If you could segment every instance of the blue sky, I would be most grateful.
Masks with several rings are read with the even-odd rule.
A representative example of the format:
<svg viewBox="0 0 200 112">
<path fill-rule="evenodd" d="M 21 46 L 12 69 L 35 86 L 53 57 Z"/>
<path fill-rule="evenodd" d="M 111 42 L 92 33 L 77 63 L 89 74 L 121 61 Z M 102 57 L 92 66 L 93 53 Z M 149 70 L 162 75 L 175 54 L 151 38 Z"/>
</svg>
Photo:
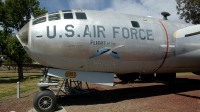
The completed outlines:
<svg viewBox="0 0 200 112">
<path fill-rule="evenodd" d="M 39 0 L 40 2 L 40 8 L 45 7 L 48 12 L 51 12 L 59 10 L 72 9 L 82 9 L 93 10 L 108 11 L 124 13 L 129 14 L 144 16 L 148 16 L 150 15 L 156 18 L 162 19 L 162 17 L 160 13 L 163 11 L 166 11 L 170 13 L 172 15 L 167 19 L 174 21 L 182 21 L 180 20 L 179 19 L 179 15 L 177 15 L 176 5 L 176 1 L 174 0 Z"/>
<path fill-rule="evenodd" d="M 104 9 L 108 7 L 110 7 L 111 3 L 111 0 L 39 0 L 40 2 L 40 6 L 42 7 L 46 7 L 46 8 L 49 12 L 57 10 L 68 9 L 81 9 L 96 10 L 100 10 Z"/>
</svg>

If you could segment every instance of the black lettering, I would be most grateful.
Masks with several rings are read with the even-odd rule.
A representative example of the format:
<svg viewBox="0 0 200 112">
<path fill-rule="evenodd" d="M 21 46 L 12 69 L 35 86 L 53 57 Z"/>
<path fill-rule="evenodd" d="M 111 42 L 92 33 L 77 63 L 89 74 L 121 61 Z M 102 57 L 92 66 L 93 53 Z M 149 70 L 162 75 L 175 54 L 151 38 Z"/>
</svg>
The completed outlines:
<svg viewBox="0 0 200 112">
<path fill-rule="evenodd" d="M 86 24 L 83 37 L 86 37 L 84 36 L 89 35 L 91 38 L 91 34 L 89 30 L 89 26 L 87 25 Z"/>
<path fill-rule="evenodd" d="M 103 41 L 103 45 L 105 45 L 106 41 Z"/>
<path fill-rule="evenodd" d="M 139 29 L 139 35 L 141 40 L 145 40 L 147 38 L 144 36 L 142 38 L 142 31 L 144 35 L 145 34 L 145 31 L 143 29 Z"/>
<path fill-rule="evenodd" d="M 137 30 L 133 28 L 130 29 L 131 33 L 131 37 L 133 40 L 133 35 L 135 35 L 135 38 L 138 39 L 137 34 Z"/>
<path fill-rule="evenodd" d="M 90 44 L 93 44 L 95 42 L 92 40 L 91 39 Z"/>
<path fill-rule="evenodd" d="M 96 28 L 94 24 L 93 27 L 94 37 L 96 37 Z"/>
<path fill-rule="evenodd" d="M 129 37 L 129 29 L 127 28 L 122 28 L 122 34 L 125 39 L 128 39 Z M 127 33 L 127 35 L 125 35 L 125 30 Z"/>
<path fill-rule="evenodd" d="M 71 28 L 71 30 L 67 29 L 70 27 L 73 28 L 75 27 L 72 25 L 67 25 L 66 24 L 65 29 L 67 32 L 71 32 L 71 34 L 66 33 L 65 35 L 68 37 L 73 37 L 74 36 L 74 32 Z"/>
<path fill-rule="evenodd" d="M 98 37 L 100 37 L 100 32 L 102 34 L 105 39 L 105 33 L 104 35 L 105 28 L 102 26 L 97 26 Z M 100 30 L 100 28 L 101 28 L 101 29 Z"/>
<path fill-rule="evenodd" d="M 116 33 L 120 33 L 117 31 L 114 30 L 116 29 L 120 29 L 120 27 L 113 27 L 113 38 L 116 38 Z"/>
<path fill-rule="evenodd" d="M 95 41 L 91 40 L 90 43 L 92 45 L 105 45 L 106 43 L 106 41 Z"/>
<path fill-rule="evenodd" d="M 102 45 L 103 43 L 103 41 L 98 41 L 98 45 Z"/>
<path fill-rule="evenodd" d="M 146 30 L 147 34 L 147 39 L 150 40 L 154 40 L 152 32 L 152 30 Z"/>
<path fill-rule="evenodd" d="M 53 34 L 54 35 L 50 36 L 49 26 L 47 26 L 47 37 L 50 38 L 55 38 L 56 36 L 56 26 L 54 24 L 53 29 Z"/>
</svg>

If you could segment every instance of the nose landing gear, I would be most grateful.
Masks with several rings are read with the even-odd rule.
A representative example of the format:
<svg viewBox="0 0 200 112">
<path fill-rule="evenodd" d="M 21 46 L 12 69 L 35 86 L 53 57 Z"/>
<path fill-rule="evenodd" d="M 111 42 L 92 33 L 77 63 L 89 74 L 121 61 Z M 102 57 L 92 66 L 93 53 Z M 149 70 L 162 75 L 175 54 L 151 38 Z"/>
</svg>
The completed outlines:
<svg viewBox="0 0 200 112">
<path fill-rule="evenodd" d="M 60 91 L 66 95 L 76 95 L 85 93 L 89 93 L 89 88 L 87 83 L 86 81 L 86 85 L 87 89 L 82 89 L 82 83 L 81 81 L 77 81 L 69 79 L 65 79 L 60 77 L 56 79 L 53 79 L 53 77 L 47 75 L 48 70 L 46 69 L 45 68 L 44 76 L 45 80 L 40 79 L 40 83 L 37 84 L 37 85 L 40 89 L 40 91 L 35 94 L 33 102 L 34 108 L 39 112 L 51 112 L 55 109 L 57 105 L 57 101 L 59 96 Z M 59 79 L 63 80 L 61 84 L 59 84 Z"/>
</svg>

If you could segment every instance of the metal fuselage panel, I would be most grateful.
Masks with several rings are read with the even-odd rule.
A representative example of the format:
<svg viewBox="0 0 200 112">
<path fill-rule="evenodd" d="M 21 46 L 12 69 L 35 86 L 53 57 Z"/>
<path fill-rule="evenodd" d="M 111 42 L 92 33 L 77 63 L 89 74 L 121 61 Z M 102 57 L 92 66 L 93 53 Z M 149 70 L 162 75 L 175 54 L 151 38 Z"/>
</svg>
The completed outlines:
<svg viewBox="0 0 200 112">
<path fill-rule="evenodd" d="M 162 67 L 156 72 L 160 72 L 162 73 L 175 72 L 197 72 L 199 71 L 200 63 L 199 57 L 200 57 L 200 36 L 198 35 L 188 37 L 178 38 L 174 38 L 174 33 L 176 30 L 190 26 L 193 26 L 190 24 L 183 24 L 174 22 L 170 22 L 162 20 L 162 22 L 165 26 L 169 36 L 169 49 L 168 51 L 166 60 Z"/>
<path fill-rule="evenodd" d="M 28 47 L 32 58 L 42 64 L 51 67 L 63 69 L 86 71 L 109 72 L 113 72 L 119 74 L 136 72 L 139 73 L 145 72 L 146 73 L 153 73 L 157 72 L 160 73 L 164 72 L 167 73 L 177 71 L 183 71 L 187 68 L 194 70 L 200 67 L 200 63 L 196 60 L 200 54 L 198 50 L 200 47 L 196 45 L 197 46 L 188 45 L 186 49 L 187 42 L 198 44 L 199 40 L 196 36 L 196 43 L 190 39 L 178 40 L 173 37 L 173 33 L 180 28 L 186 27 L 184 24 L 144 17 L 122 14 L 106 12 L 84 10 L 88 19 L 84 20 L 72 19 L 64 19 L 52 21 L 48 21 L 30 26 L 30 40 Z M 130 21 L 137 21 L 141 27 L 133 27 Z M 190 63 L 187 67 L 182 63 Z M 72 10 L 74 17 L 76 10 Z M 47 13 L 45 17 L 49 17 Z M 195 60 L 194 58 L 195 53 Z"/>
</svg>

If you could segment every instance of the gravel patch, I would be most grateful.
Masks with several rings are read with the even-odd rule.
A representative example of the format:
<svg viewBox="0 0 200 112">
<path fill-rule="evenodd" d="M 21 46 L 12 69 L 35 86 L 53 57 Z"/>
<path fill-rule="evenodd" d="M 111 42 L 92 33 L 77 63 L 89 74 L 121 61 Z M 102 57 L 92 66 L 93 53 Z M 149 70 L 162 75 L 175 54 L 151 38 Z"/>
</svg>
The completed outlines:
<svg viewBox="0 0 200 112">
<path fill-rule="evenodd" d="M 67 112 L 100 112 L 104 111 L 109 112 L 122 112 L 120 111 L 127 112 L 200 112 L 200 76 L 190 75 L 185 75 L 183 76 L 179 76 L 175 81 L 170 83 L 168 82 L 165 83 L 155 80 L 147 82 L 138 80 L 133 83 L 124 83 L 116 78 L 114 87 L 98 85 L 89 83 L 90 93 L 76 96 L 71 96 L 61 97 L 57 102 L 64 107 Z M 21 94 L 21 98 L 17 99 L 15 94 L 14 96 L 6 97 L 0 100 L 0 112 L 8 112 L 12 111 L 21 112 L 27 112 L 33 108 L 33 98 L 38 89 L 35 89 L 28 92 Z M 83 86 L 85 88 L 84 83 Z"/>
</svg>

